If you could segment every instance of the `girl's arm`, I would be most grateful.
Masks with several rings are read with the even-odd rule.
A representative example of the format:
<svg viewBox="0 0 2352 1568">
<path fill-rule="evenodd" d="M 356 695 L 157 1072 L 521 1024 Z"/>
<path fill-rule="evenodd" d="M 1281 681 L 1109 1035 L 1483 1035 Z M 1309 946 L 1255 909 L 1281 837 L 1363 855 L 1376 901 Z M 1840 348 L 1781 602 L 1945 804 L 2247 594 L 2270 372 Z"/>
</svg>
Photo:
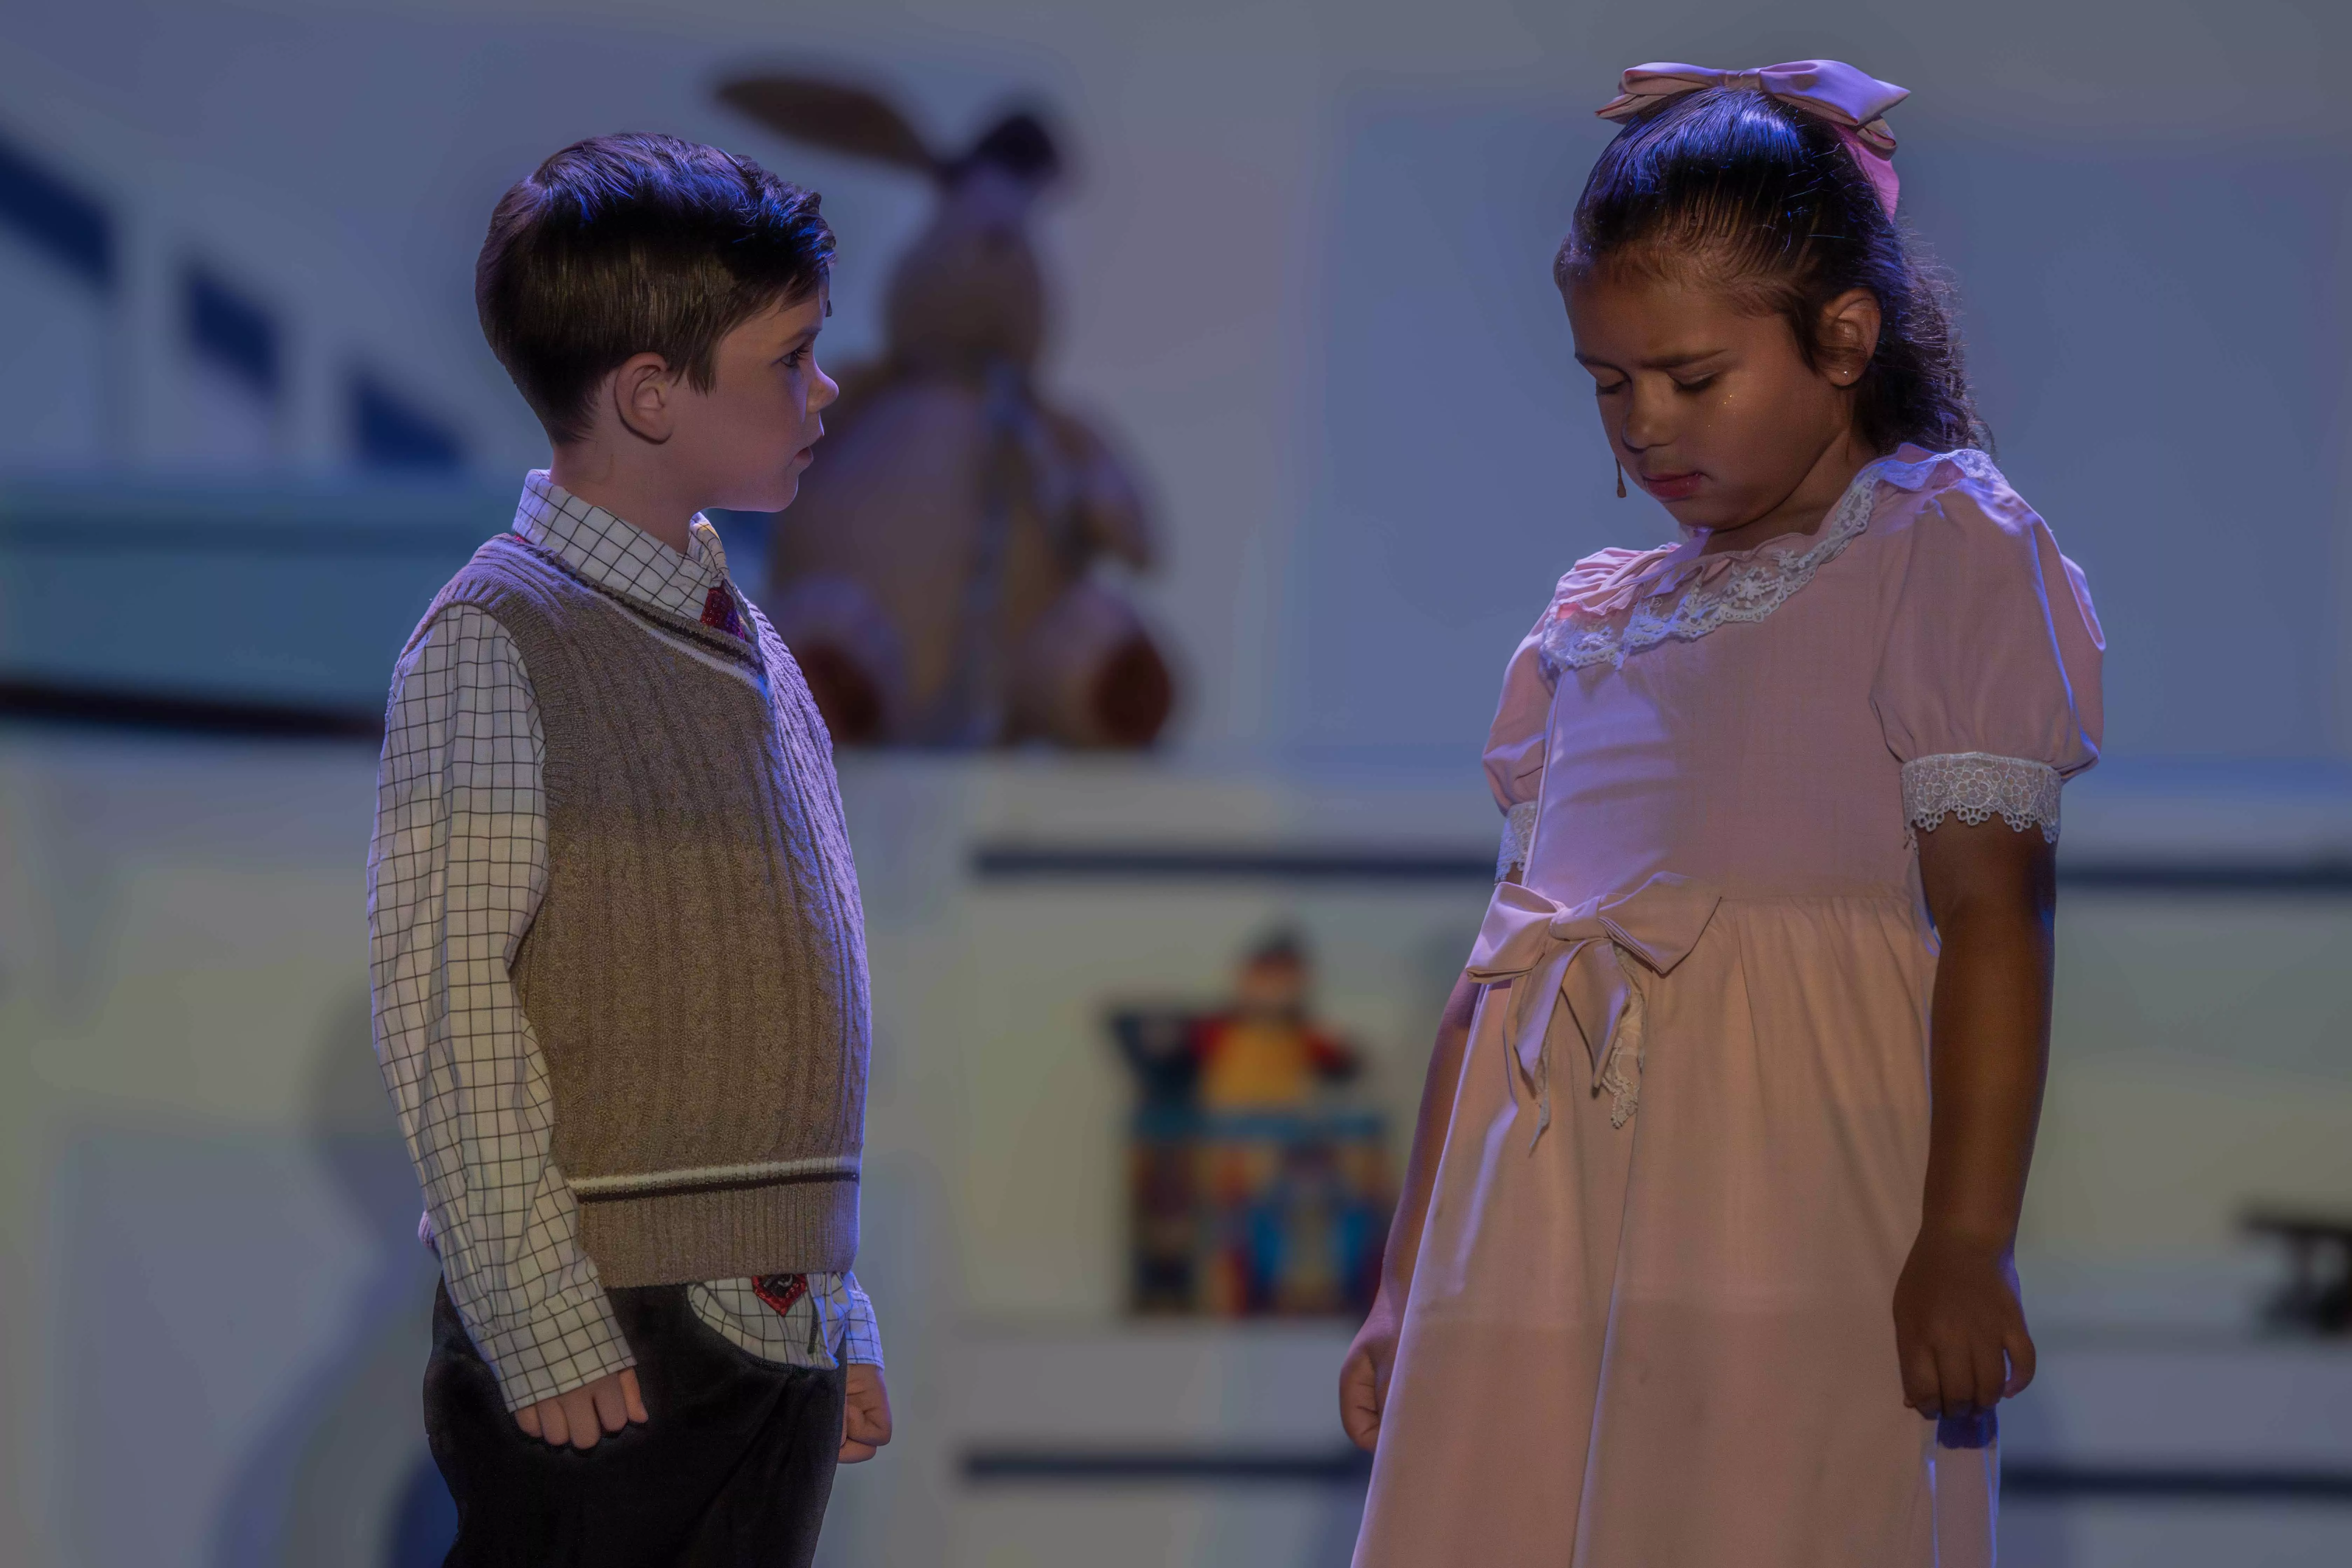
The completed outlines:
<svg viewBox="0 0 2352 1568">
<path fill-rule="evenodd" d="M 1922 883 L 1942 948 L 1931 1005 L 1931 1134 L 1920 1231 L 1895 1289 L 1894 1310 L 1906 1403 L 1927 1417 L 1965 1417 L 1990 1411 L 1999 1399 L 2021 1392 L 2034 1375 L 2035 1352 L 2020 1304 L 2012 1253 L 2042 1100 L 2046 1064 L 2053 974 L 2053 851 L 2039 830 L 2013 831 L 1998 819 L 1972 826 L 1951 819 L 1918 836 Z"/>
<path fill-rule="evenodd" d="M 1401 1326 L 1465 1052 L 1481 987 L 1465 976 L 1458 979 L 1443 1012 L 1427 1071 L 1399 1200 L 1383 1257 L 1381 1283 L 1370 1310 L 1343 1361 L 1339 1392 L 1342 1423 L 1349 1438 L 1368 1452 L 1376 1446 Z"/>
</svg>

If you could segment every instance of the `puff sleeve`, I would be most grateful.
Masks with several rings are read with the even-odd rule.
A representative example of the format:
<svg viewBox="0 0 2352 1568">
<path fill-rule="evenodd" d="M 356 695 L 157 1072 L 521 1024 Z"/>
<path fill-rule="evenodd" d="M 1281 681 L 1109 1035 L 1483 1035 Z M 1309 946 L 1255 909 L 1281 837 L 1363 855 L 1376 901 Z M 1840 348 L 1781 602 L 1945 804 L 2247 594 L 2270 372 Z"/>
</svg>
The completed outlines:
<svg viewBox="0 0 2352 1568">
<path fill-rule="evenodd" d="M 1544 665 L 1541 639 L 1553 616 L 1550 606 L 1519 645 L 1507 668 L 1502 690 L 1484 755 L 1485 769 L 1496 803 L 1507 817 L 1497 861 L 1497 880 L 1509 877 L 1513 867 L 1524 867 L 1532 838 L 1542 781 L 1549 710 L 1553 695 L 1553 679 Z"/>
<path fill-rule="evenodd" d="M 1914 519 L 1873 697 L 1889 749 L 1900 762 L 1904 819 L 1911 835 L 1936 827 L 1949 815 L 1974 825 L 1999 816 L 2018 832 L 2034 825 L 2054 844 L 2059 833 L 2061 783 L 2095 763 L 2102 729 L 2100 671 L 2105 639 L 2081 569 L 2061 554 L 2047 524 L 1996 478 L 1951 486 L 1927 497 Z"/>
</svg>

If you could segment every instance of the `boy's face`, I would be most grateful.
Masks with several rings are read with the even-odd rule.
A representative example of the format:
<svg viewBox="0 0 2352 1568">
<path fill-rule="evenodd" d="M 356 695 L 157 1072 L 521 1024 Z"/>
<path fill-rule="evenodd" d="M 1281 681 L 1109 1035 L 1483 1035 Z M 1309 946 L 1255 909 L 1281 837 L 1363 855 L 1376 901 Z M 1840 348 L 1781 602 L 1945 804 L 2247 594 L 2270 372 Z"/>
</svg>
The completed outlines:
<svg viewBox="0 0 2352 1568">
<path fill-rule="evenodd" d="M 800 475 L 812 460 L 812 447 L 824 433 L 822 411 L 835 401 L 840 389 L 817 365 L 814 345 L 827 310 L 827 292 L 823 287 L 795 302 L 781 300 L 728 332 L 714 350 L 714 380 L 707 393 L 682 376 L 671 385 L 676 404 L 668 457 L 680 473 L 691 473 L 705 505 L 759 511 L 781 510 L 795 499 Z"/>
</svg>

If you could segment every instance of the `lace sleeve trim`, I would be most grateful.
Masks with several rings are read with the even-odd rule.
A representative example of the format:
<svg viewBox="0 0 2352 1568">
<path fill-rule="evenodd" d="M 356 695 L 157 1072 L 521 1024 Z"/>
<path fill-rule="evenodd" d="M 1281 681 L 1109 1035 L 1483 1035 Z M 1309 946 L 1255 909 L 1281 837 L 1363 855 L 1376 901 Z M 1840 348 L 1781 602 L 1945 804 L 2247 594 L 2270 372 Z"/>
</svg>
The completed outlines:
<svg viewBox="0 0 2352 1568">
<path fill-rule="evenodd" d="M 1916 847 L 1917 831 L 1934 829 L 1949 815 L 1967 824 L 1978 826 L 1997 815 L 2015 832 L 2038 824 L 2047 843 L 2056 844 L 2060 832 L 2062 775 L 2049 764 L 2028 760 L 1974 752 L 1926 756 L 1903 764 L 1901 779 L 1907 842 Z"/>
<path fill-rule="evenodd" d="M 1514 868 L 1524 868 L 1530 850 L 1538 807 L 1537 802 L 1522 802 L 1509 808 L 1501 841 L 1496 866 L 1496 878 L 1497 881 L 1507 880 Z"/>
</svg>

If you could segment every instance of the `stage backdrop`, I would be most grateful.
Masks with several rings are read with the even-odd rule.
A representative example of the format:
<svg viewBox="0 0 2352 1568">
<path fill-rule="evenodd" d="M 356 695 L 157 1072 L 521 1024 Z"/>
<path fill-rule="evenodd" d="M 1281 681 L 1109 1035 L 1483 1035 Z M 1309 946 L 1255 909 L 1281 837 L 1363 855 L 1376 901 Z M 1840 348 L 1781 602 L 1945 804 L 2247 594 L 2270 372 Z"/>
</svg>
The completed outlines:
<svg viewBox="0 0 2352 1568">
<path fill-rule="evenodd" d="M 712 100 L 725 75 L 808 60 L 885 84 L 949 142 L 1024 100 L 1062 124 L 1076 175 L 1040 226 L 1060 302 L 1042 374 L 1129 441 L 1165 526 L 1167 567 L 1139 588 L 1189 693 L 1164 752 L 1139 763 L 853 761 L 845 778 L 873 918 L 877 1036 L 865 1249 L 905 1426 L 887 1460 L 845 1478 L 826 1549 L 832 1563 L 1343 1563 L 1360 1474 L 1337 1447 L 1328 1394 L 1346 1326 L 1135 1330 L 1119 1318 L 1122 1081 L 1099 1009 L 1149 989 L 1199 994 L 1256 930 L 1295 920 L 1324 952 L 1328 1011 L 1363 1042 L 1391 1114 L 1410 1105 L 1433 1000 L 1468 942 L 1496 824 L 1475 763 L 1503 661 L 1564 566 L 1596 545 L 1660 537 L 1655 508 L 1617 500 L 1548 272 L 1618 67 L 1660 57 L 1736 66 L 1836 53 L 1916 90 L 1897 114 L 1910 219 L 1952 268 L 2001 459 L 2088 572 L 2111 634 L 2109 760 L 2070 791 L 2057 1051 L 2024 1267 L 2046 1349 L 2044 1385 L 2011 1420 L 2012 1561 L 2040 1566 L 2345 1559 L 2346 1356 L 2253 1331 L 2277 1259 L 2238 1236 L 2244 1204 L 2352 1197 L 2347 927 L 2346 279 L 2347 12 L 2288 0 L 1998 1 L 1955 10 L 1685 0 L 1605 11 L 1480 0 L 1146 6 L 1065 0 L 858 5 L 81 0 L 0 20 L 0 681 L 255 706 L 363 731 L 404 626 L 545 449 L 472 323 L 470 264 L 498 191 L 564 142 L 627 126 L 724 142 L 821 188 L 843 241 L 827 354 L 871 350 L 888 264 L 928 211 L 918 184 L 770 139 Z M 8 724 L 0 742 L 0 1562 L 92 1567 L 425 1563 L 447 1528 L 412 1425 L 428 1269 L 410 1237 L 412 1184 L 366 1058 L 361 863 L 373 784 L 370 745 Z M 1372 868 L 1305 874 L 1299 853 Z"/>
</svg>

